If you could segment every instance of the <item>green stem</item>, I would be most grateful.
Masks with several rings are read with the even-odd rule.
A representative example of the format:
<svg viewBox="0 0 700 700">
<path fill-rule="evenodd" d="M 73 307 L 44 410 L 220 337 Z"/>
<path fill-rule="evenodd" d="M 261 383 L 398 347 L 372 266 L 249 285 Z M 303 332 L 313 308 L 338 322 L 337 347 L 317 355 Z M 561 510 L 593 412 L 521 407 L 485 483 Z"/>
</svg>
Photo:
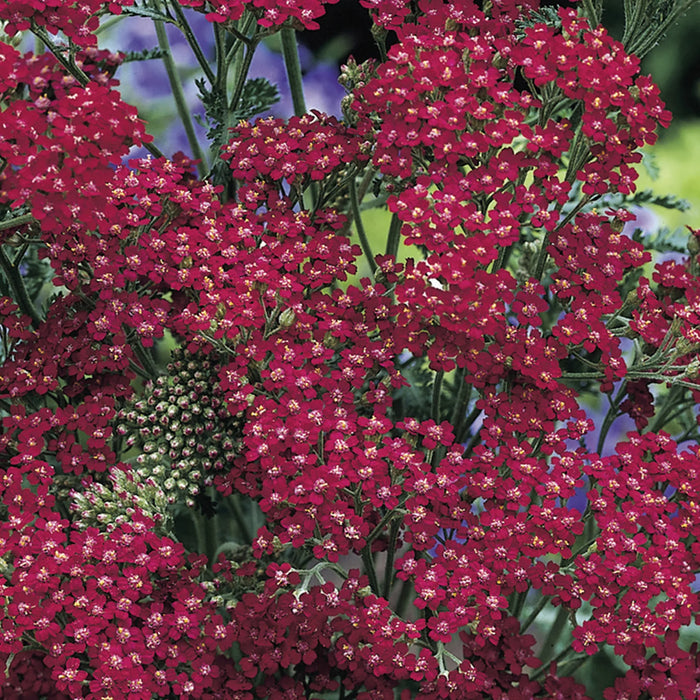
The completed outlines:
<svg viewBox="0 0 700 700">
<path fill-rule="evenodd" d="M 354 222 L 360 241 L 360 245 L 370 268 L 373 278 L 377 267 L 377 265 L 362 221 L 355 178 L 351 178 L 349 187 L 351 208 Z"/>
<path fill-rule="evenodd" d="M 628 49 L 631 40 L 637 29 L 639 18 L 644 7 L 644 2 L 637 0 L 624 0 L 624 9 L 625 27 L 622 42 Z"/>
<path fill-rule="evenodd" d="M 576 658 L 569 659 L 565 664 L 563 664 L 560 670 L 559 677 L 569 676 L 573 676 L 575 672 L 589 660 L 593 657 L 589 655 L 585 654 Z"/>
<path fill-rule="evenodd" d="M 529 589 L 525 591 L 516 592 L 512 600 L 511 613 L 514 618 L 519 618 L 525 603 Z"/>
<path fill-rule="evenodd" d="M 594 27 L 599 26 L 602 12 L 602 0 L 582 0 L 583 13 L 591 20 L 591 25 Z"/>
<path fill-rule="evenodd" d="M 190 511 L 190 515 L 195 533 L 196 545 L 196 550 L 198 553 L 207 554 L 207 540 L 201 517 L 194 511 Z"/>
<path fill-rule="evenodd" d="M 234 495 L 227 499 L 226 504 L 240 531 L 242 541 L 248 543 L 252 542 L 253 538 L 253 535 L 244 516 L 239 504 L 237 496 Z"/>
<path fill-rule="evenodd" d="M 525 633 L 533 623 L 538 616 L 541 611 L 542 611 L 549 601 L 551 597 L 543 595 L 538 602 L 530 614 L 522 624 L 520 629 L 521 633 Z"/>
<path fill-rule="evenodd" d="M 144 347 L 139 339 L 135 337 L 133 333 L 127 333 L 127 339 L 133 350 L 140 362 L 149 379 L 154 379 L 160 374 L 148 350 Z"/>
<path fill-rule="evenodd" d="M 386 255 L 396 258 L 398 251 L 400 240 L 401 222 L 396 213 L 392 217 L 389 230 L 386 247 Z"/>
<path fill-rule="evenodd" d="M 670 422 L 671 418 L 670 414 L 673 409 L 679 406 L 681 396 L 686 392 L 685 387 L 678 385 L 673 385 L 665 397 L 663 406 L 659 412 L 654 417 L 649 427 L 648 431 L 654 433 L 661 429 L 665 423 Z M 678 411 L 673 414 L 673 418 L 688 408 L 692 404 L 689 404 Z"/>
<path fill-rule="evenodd" d="M 185 15 L 179 2 L 173 1 L 171 5 L 178 19 L 178 26 L 182 31 L 196 58 L 200 66 L 205 74 L 211 85 L 215 85 L 216 77 L 204 55 Z"/>
<path fill-rule="evenodd" d="M 691 440 L 698 441 L 698 429 L 697 425 L 693 425 L 675 439 L 676 443 L 679 445 L 686 441 Z"/>
<path fill-rule="evenodd" d="M 645 16 L 639 25 L 639 19 L 648 4 L 638 0 L 634 5 L 634 21 L 630 23 L 629 31 L 626 23 L 624 43 L 627 51 L 642 58 L 655 47 L 663 35 L 672 24 L 695 5 L 699 0 L 688 0 L 679 4 L 663 19 L 653 18 Z"/>
<path fill-rule="evenodd" d="M 589 203 L 591 197 L 587 195 L 577 204 L 555 228 L 552 232 L 546 231 L 544 235 L 540 249 L 539 249 L 534 278 L 539 281 L 542 277 L 548 256 L 547 248 L 551 237 L 573 220 L 576 215 Z"/>
<path fill-rule="evenodd" d="M 474 434 L 469 441 L 466 446 L 463 455 L 464 459 L 470 456 L 481 438 L 481 431 L 483 428 L 483 424 Z M 461 444 L 464 440 L 457 441 Z"/>
<path fill-rule="evenodd" d="M 0 222 L 0 230 L 6 230 L 15 228 L 19 228 L 19 227 L 34 221 L 34 218 L 32 214 L 25 214 L 14 218 Z"/>
<path fill-rule="evenodd" d="M 121 15 L 113 16 L 101 23 L 99 27 L 93 32 L 97 36 L 110 29 L 117 24 L 123 20 L 127 15 Z"/>
<path fill-rule="evenodd" d="M 530 678 L 534 680 L 549 671 L 551 663 L 542 663 L 542 665 L 531 674 Z M 551 660 L 556 665 L 558 664 L 569 655 L 573 652 L 572 647 L 566 647 L 558 655 Z"/>
<path fill-rule="evenodd" d="M 411 595 L 414 591 L 413 587 L 408 580 L 402 580 L 401 584 L 401 588 L 395 610 L 400 617 L 405 617 L 408 606 L 411 599 Z"/>
<path fill-rule="evenodd" d="M 300 64 L 295 30 L 291 27 L 285 26 L 280 31 L 282 50 L 285 66 L 290 87 L 295 116 L 301 116 L 307 113 L 303 88 L 301 68 Z"/>
<path fill-rule="evenodd" d="M 455 431 L 456 441 L 461 444 L 466 441 L 467 433 L 476 419 L 477 419 L 481 412 L 480 408 L 474 407 L 469 415 L 464 415 L 457 425 Z M 474 438 L 478 435 L 478 431 L 474 437 Z M 471 445 L 472 449 L 475 445 Z"/>
<path fill-rule="evenodd" d="M 12 262 L 13 267 L 18 267 L 20 263 L 27 251 L 29 247 L 29 242 L 24 242 L 19 248 Z"/>
<path fill-rule="evenodd" d="M 440 370 L 435 375 L 433 386 L 431 409 L 432 418 L 438 425 L 440 421 L 440 415 L 441 393 L 444 374 L 444 370 Z"/>
<path fill-rule="evenodd" d="M 366 545 L 362 550 L 362 559 L 364 566 L 365 573 L 367 574 L 372 592 L 377 596 L 381 595 L 376 574 L 376 572 L 372 555 L 369 545 Z"/>
<path fill-rule="evenodd" d="M 13 266 L 6 254 L 4 250 L 0 246 L 0 265 L 15 295 L 15 300 L 18 304 L 22 312 L 26 314 L 31 318 L 33 327 L 36 328 L 43 322 L 28 294 L 26 287 L 17 267 Z"/>
<path fill-rule="evenodd" d="M 65 57 L 62 50 L 53 43 L 47 31 L 42 27 L 32 27 L 31 31 L 46 46 L 56 59 L 72 76 L 76 78 L 83 87 L 90 82 L 90 78 L 80 68 Z"/>
<path fill-rule="evenodd" d="M 197 166 L 200 177 L 204 177 L 207 171 L 206 160 L 198 142 L 189 110 L 186 103 L 183 87 L 173 57 L 163 21 L 155 20 L 154 23 L 159 46 L 163 53 L 163 61 L 172 91 L 177 111 L 185 130 L 187 138 L 195 160 L 199 161 Z"/>
<path fill-rule="evenodd" d="M 366 538 L 366 541 L 369 546 L 379 535 L 392 518 L 400 516 L 396 509 L 387 510 L 387 511 L 378 523 Z M 405 497 L 404 500 L 398 506 L 402 506 L 405 501 Z"/>
<path fill-rule="evenodd" d="M 389 32 L 384 28 L 374 23 L 371 28 L 371 33 L 380 55 L 380 60 L 382 63 L 386 62 L 387 58 L 386 40 Z"/>
<path fill-rule="evenodd" d="M 53 54 L 56 59 L 66 70 L 71 75 L 76 78 L 83 87 L 87 85 L 90 81 L 89 77 L 72 61 L 67 60 L 62 54 L 61 50 L 53 43 L 47 31 L 37 27 L 33 27 L 31 31 L 37 38 L 41 40 L 46 48 Z M 156 158 L 160 158 L 164 157 L 162 152 L 150 142 L 143 142 L 143 147 Z"/>
<path fill-rule="evenodd" d="M 214 32 L 216 55 L 216 86 L 221 92 L 225 88 L 227 77 L 228 66 L 225 61 L 226 52 L 224 32 L 219 23 L 214 23 Z"/>
<path fill-rule="evenodd" d="M 626 392 L 627 379 L 624 379 L 615 398 L 610 400 L 610 406 L 605 416 L 599 435 L 596 451 L 600 455 L 608 433 L 611 427 L 618 415 L 619 406 Z"/>
<path fill-rule="evenodd" d="M 248 72 L 250 67 L 257 43 L 253 42 L 249 45 L 246 45 L 246 51 L 245 51 L 242 64 L 238 68 L 238 72 L 235 89 L 229 104 L 229 118 L 234 114 L 241 98 L 247 77 Z M 231 123 L 229 126 L 233 126 Z M 227 61 L 228 64 L 228 56 Z"/>
<path fill-rule="evenodd" d="M 466 372 L 464 367 L 457 370 L 455 377 L 455 385 L 457 388 L 457 394 L 450 420 L 451 426 L 456 426 L 461 416 L 465 416 L 467 406 L 471 396 L 472 385 L 465 382 Z"/>
<path fill-rule="evenodd" d="M 394 563 L 394 559 L 396 547 L 396 543 L 401 524 L 398 520 L 392 523 L 390 530 L 387 554 L 387 559 L 385 565 L 384 578 L 382 594 L 385 599 L 388 600 L 393 586 L 395 576 Z"/>
<path fill-rule="evenodd" d="M 565 608 L 561 607 L 558 612 L 556 617 L 552 625 L 549 630 L 542 647 L 542 653 L 541 658 L 542 662 L 542 666 L 548 665 L 549 660 L 552 659 L 555 646 L 559 640 L 568 620 L 568 612 Z M 562 657 L 560 654 L 557 658 Z"/>
</svg>

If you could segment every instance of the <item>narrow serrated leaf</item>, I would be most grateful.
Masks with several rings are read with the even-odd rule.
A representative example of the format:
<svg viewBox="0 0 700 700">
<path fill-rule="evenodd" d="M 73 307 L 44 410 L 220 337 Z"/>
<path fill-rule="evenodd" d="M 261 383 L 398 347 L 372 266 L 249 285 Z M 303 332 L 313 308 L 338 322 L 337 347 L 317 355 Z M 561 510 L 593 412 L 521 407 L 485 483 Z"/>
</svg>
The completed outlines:
<svg viewBox="0 0 700 700">
<path fill-rule="evenodd" d="M 260 77 L 247 80 L 244 86 L 238 107 L 234 113 L 234 121 L 247 120 L 258 114 L 267 110 L 274 104 L 278 102 L 280 98 L 279 92 L 276 86 L 271 83 L 265 78 Z"/>
<path fill-rule="evenodd" d="M 645 190 L 635 194 L 630 200 L 631 203 L 638 205 L 653 205 L 668 209 L 682 211 L 687 211 L 691 205 L 687 200 L 669 194 L 665 195 L 659 195 L 650 190 Z"/>
<path fill-rule="evenodd" d="M 140 6 L 122 7 L 122 14 L 126 16 L 131 16 L 144 17 L 169 23 L 175 23 L 174 18 L 162 12 L 148 7 Z"/>
<path fill-rule="evenodd" d="M 144 49 L 140 51 L 132 51 L 126 52 L 125 57 L 121 63 L 125 63 L 139 61 L 143 61 L 162 58 L 165 54 L 165 51 L 157 47 L 150 49 Z"/>
</svg>

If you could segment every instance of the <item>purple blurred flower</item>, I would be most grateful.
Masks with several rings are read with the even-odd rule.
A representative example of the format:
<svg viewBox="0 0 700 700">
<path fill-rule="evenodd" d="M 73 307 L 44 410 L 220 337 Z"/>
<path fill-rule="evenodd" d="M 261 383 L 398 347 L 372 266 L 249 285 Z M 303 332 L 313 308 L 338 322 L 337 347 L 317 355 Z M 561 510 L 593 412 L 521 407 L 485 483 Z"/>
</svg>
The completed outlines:
<svg viewBox="0 0 700 700">
<path fill-rule="evenodd" d="M 636 229 L 641 229 L 643 237 L 655 231 L 659 228 L 660 223 L 656 214 L 648 208 L 637 206 L 630 207 L 630 211 L 636 218 L 625 223 L 622 233 L 630 238 Z"/>
<path fill-rule="evenodd" d="M 308 49 L 300 45 L 300 61 L 303 72 L 303 81 L 307 110 L 316 109 L 327 114 L 339 117 L 341 116 L 340 102 L 346 92 L 338 82 L 339 71 L 336 65 L 325 63 L 317 63 Z M 283 59 L 280 54 L 271 50 L 263 44 L 256 50 L 249 74 L 250 78 L 263 77 L 278 87 L 280 99 L 265 115 L 287 118 L 293 114 L 292 99 Z"/>
<path fill-rule="evenodd" d="M 149 123 L 149 130 L 156 138 L 156 145 L 168 156 L 180 150 L 191 155 L 185 132 L 176 113 L 166 72 L 161 59 L 132 61 L 121 66 L 117 75 L 120 82 L 119 89 L 125 101 L 135 104 Z M 319 110 L 335 116 L 341 116 L 340 102 L 345 93 L 337 81 L 339 71 L 334 64 L 318 63 L 307 48 L 300 46 L 300 60 L 304 74 L 304 84 L 307 108 Z M 264 77 L 279 88 L 280 100 L 265 115 L 287 118 L 293 114 L 292 100 L 282 56 L 261 43 L 255 52 L 249 74 L 249 78 Z M 192 115 L 205 116 L 195 81 L 201 74 L 194 55 L 183 34 L 173 24 L 167 24 L 166 29 L 173 57 L 180 70 L 187 105 Z M 153 23 L 149 18 L 128 17 L 102 38 L 101 45 L 114 51 L 141 51 L 156 48 L 158 44 Z M 205 56 L 214 62 L 214 38 L 212 26 L 201 13 L 183 10 Z M 195 120 L 194 126 L 201 143 L 206 143 L 206 129 Z M 142 148 L 132 153 L 131 158 L 146 155 Z"/>
</svg>

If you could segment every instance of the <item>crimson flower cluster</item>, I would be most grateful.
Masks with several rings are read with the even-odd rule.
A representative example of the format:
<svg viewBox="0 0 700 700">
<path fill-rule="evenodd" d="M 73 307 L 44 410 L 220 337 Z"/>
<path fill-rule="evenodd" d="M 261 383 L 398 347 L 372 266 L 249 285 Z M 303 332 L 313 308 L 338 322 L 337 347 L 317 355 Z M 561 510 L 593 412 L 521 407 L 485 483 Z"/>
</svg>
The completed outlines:
<svg viewBox="0 0 700 700">
<path fill-rule="evenodd" d="M 126 698 L 434 700 L 588 698 L 581 667 L 594 653 L 613 655 L 624 668 L 605 690 L 605 700 L 699 697 L 700 650 L 687 640 L 700 612 L 696 575 L 700 568 L 700 450 L 694 409 L 700 396 L 700 234 L 691 231 L 687 257 L 655 265 L 649 247 L 623 232 L 642 148 L 670 118 L 656 88 L 622 44 L 575 10 L 548 12 L 536 2 L 448 3 L 359 0 L 372 14 L 378 39 L 391 30 L 397 39 L 380 61 L 347 62 L 343 122 L 316 111 L 287 119 L 244 119 L 228 130 L 210 177 L 199 178 L 185 155 L 128 159 L 133 146 L 154 146 L 135 108 L 121 102 L 115 77 L 123 56 L 99 50 L 93 32 L 102 13 L 118 14 L 123 7 L 101 3 L 3 3 L 8 33 L 31 28 L 52 50 L 37 56 L 0 43 L 0 269 L 0 421 L 0 655 L 0 698 Z M 187 2 L 246 51 L 283 25 L 313 28 L 324 4 L 254 2 Z M 386 208 L 387 235 L 366 226 L 371 208 Z M 637 429 L 613 440 L 610 425 L 627 412 Z M 603 419 L 592 420 L 591 403 L 603 397 L 611 407 Z M 32 288 L 28 262 L 51 272 Z M 68 51 L 51 42 L 42 28 L 66 35 Z"/>
</svg>

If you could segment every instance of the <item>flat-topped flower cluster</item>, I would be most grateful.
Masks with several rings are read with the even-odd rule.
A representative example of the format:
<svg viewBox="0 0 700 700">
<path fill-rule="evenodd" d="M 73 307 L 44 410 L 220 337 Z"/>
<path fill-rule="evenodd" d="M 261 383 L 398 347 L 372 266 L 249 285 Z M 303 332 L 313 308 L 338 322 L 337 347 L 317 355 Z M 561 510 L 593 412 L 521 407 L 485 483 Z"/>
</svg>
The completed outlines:
<svg viewBox="0 0 700 700">
<path fill-rule="evenodd" d="M 670 120 L 657 89 L 622 45 L 576 10 L 545 11 L 536 0 L 487 3 L 359 0 L 372 12 L 379 41 L 390 31 L 397 39 L 380 60 L 344 66 L 344 121 L 319 113 L 241 121 L 226 136 L 214 177 L 200 179 L 186 156 L 127 159 L 133 146 L 154 146 L 135 108 L 121 101 L 115 77 L 125 56 L 98 49 L 94 32 L 102 17 L 138 7 L 133 3 L 0 2 L 6 33 L 33 30 L 50 50 L 36 56 L 0 43 L 0 209 L 2 337 L 0 379 L 0 656 L 5 670 L 0 697 L 105 698 L 469 699 L 586 698 L 575 669 L 602 649 L 625 666 L 604 698 L 696 698 L 700 693 L 700 652 L 686 642 L 700 610 L 695 577 L 700 568 L 700 462 L 694 412 L 699 395 L 700 282 L 698 232 L 691 232 L 687 256 L 654 266 L 648 246 L 623 233 L 641 152 Z M 180 2 L 207 14 L 222 48 L 235 39 L 251 52 L 262 35 L 299 24 L 313 29 L 325 3 Z M 21 270 L 31 252 L 51 270 L 51 295 Z M 365 230 L 365 209 L 387 207 L 388 234 Z M 610 444 L 610 425 L 623 412 L 634 418 L 636 430 Z M 603 396 L 612 408 L 598 425 L 590 417 L 590 398 Z M 61 31 L 66 48 L 50 38 Z"/>
</svg>

